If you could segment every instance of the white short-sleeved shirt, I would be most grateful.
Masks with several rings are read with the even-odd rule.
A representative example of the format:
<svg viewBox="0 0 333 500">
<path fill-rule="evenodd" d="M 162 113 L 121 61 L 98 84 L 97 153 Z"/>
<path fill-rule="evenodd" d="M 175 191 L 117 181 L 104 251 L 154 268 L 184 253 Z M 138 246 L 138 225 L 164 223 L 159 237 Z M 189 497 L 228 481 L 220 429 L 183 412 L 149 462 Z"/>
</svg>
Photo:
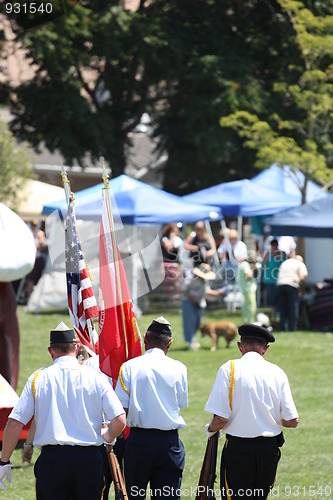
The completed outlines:
<svg viewBox="0 0 333 500">
<path fill-rule="evenodd" d="M 281 430 L 279 424 L 281 419 L 290 420 L 299 417 L 293 400 L 287 376 L 283 370 L 276 365 L 266 361 L 260 354 L 251 351 L 242 356 L 243 357 L 235 361 L 233 397 L 231 411 L 229 401 L 229 393 L 231 365 L 230 361 L 221 366 L 218 372 L 214 386 L 204 410 L 229 420 L 222 431 L 234 436 L 248 438 L 261 436 L 266 437 L 272 437 L 280 434 Z"/>
<path fill-rule="evenodd" d="M 287 285 L 291 286 L 295 288 L 299 288 L 300 280 L 300 274 L 302 274 L 304 278 L 308 275 L 307 269 L 304 263 L 296 258 L 289 258 L 282 263 L 279 269 L 277 283 L 277 285 Z"/>
<path fill-rule="evenodd" d="M 220 245 L 217 250 L 220 255 L 222 255 L 227 252 L 229 255 L 233 253 L 234 259 L 239 262 L 247 258 L 247 248 L 246 244 L 242 241 L 237 239 L 236 244 L 232 246 L 230 242 L 225 242 Z M 232 255 L 230 258 L 231 262 L 232 260 Z"/>
<path fill-rule="evenodd" d="M 187 370 L 184 364 L 169 357 L 159 348 L 153 348 L 146 351 L 144 355 L 130 360 L 123 364 L 119 376 L 116 388 L 116 393 L 124 408 L 128 408 L 127 425 L 131 427 L 150 428 L 165 430 L 179 429 L 185 426 L 185 422 L 180 413 L 180 409 L 188 406 Z"/>
<path fill-rule="evenodd" d="M 35 382 L 35 402 L 33 396 L 32 387 L 34 374 L 30 376 L 16 405 L 9 416 L 25 425 L 35 414 L 36 430 L 34 441 L 34 445 L 39 448 L 46 445 L 79 445 L 83 446 L 100 445 L 105 442 L 101 435 L 102 416 L 103 412 L 110 421 L 125 412 L 108 381 L 104 376 L 90 369 L 80 365 L 74 356 L 62 356 L 54 360 L 53 365 L 42 370 L 38 375 Z"/>
</svg>

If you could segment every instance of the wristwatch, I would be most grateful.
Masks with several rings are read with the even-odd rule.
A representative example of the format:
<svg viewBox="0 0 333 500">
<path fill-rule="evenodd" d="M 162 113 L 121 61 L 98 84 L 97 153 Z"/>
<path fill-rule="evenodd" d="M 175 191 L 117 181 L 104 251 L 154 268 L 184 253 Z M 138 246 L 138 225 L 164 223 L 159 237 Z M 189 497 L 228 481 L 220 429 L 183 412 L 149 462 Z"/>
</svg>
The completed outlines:
<svg viewBox="0 0 333 500">
<path fill-rule="evenodd" d="M 33 449 L 34 448 L 33 444 L 29 444 L 25 442 L 23 445 L 24 448 L 29 448 Z"/>
</svg>

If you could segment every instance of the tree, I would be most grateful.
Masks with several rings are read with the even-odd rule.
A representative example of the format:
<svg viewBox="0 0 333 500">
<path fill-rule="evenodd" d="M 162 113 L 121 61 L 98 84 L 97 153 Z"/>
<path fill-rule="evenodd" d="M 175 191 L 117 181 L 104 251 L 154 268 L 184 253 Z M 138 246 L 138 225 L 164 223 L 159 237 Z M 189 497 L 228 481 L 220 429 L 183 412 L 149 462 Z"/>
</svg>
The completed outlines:
<svg viewBox="0 0 333 500">
<path fill-rule="evenodd" d="M 97 0 L 82 0 L 64 15 L 51 17 L 47 25 L 36 21 L 36 15 L 10 15 L 18 39 L 36 69 L 35 79 L 12 89 L 11 111 L 16 115 L 11 127 L 17 138 L 29 141 L 36 149 L 42 140 L 50 150 L 59 149 L 67 163 L 77 162 L 84 166 L 84 158 L 88 155 L 94 163 L 103 155 L 110 163 L 115 176 L 122 173 L 126 163 L 125 150 L 130 141 L 130 132 L 134 130 L 144 112 L 150 113 L 159 150 L 168 152 L 164 188 L 182 194 L 226 180 L 250 176 L 254 173 L 255 151 L 244 147 L 241 139 L 229 129 L 219 127 L 219 118 L 242 109 L 268 123 L 280 112 L 292 112 L 293 121 L 299 120 L 303 110 L 271 97 L 275 82 L 293 84 L 289 66 L 299 76 L 301 69 L 302 53 L 294 49 L 296 36 L 292 23 L 277 0 L 178 0 L 141 0 L 136 12 L 125 9 L 123 1 Z M 316 0 L 315 7 L 325 14 L 325 1 Z"/>
<path fill-rule="evenodd" d="M 125 164 L 124 149 L 130 141 L 128 134 L 137 125 L 151 98 L 149 91 L 155 77 L 149 76 L 146 68 L 148 64 L 144 58 L 150 44 L 155 45 L 149 36 L 148 21 L 143 13 L 145 1 L 141 1 L 138 13 L 124 9 L 121 2 L 111 2 L 107 0 L 83 0 L 63 15 L 43 24 L 32 25 L 33 16 L 12 14 L 11 16 L 18 43 L 21 43 L 35 68 L 35 78 L 31 81 L 25 82 L 12 90 L 11 110 L 15 117 L 10 127 L 19 139 L 28 140 L 36 149 L 43 140 L 50 151 L 60 150 L 66 162 L 71 163 L 75 160 L 84 167 L 84 157 L 88 156 L 94 164 L 103 155 L 111 164 L 115 175 L 123 171 Z"/>
<path fill-rule="evenodd" d="M 29 151 L 27 147 L 17 147 L 12 133 L 8 129 L 6 124 L 0 121 L 0 196 L 1 202 L 9 204 L 14 210 L 19 200 L 22 184 L 25 178 L 33 177 L 32 168 L 32 164 Z"/>
<path fill-rule="evenodd" d="M 126 10 L 121 2 L 105 0 L 83 0 L 63 16 L 57 10 L 45 25 L 45 16 L 38 20 L 37 15 L 15 14 L 10 15 L 18 43 L 22 44 L 36 71 L 35 78 L 13 89 L 11 108 L 15 118 L 11 126 L 18 139 L 28 140 L 36 149 L 42 140 L 51 151 L 59 149 L 68 163 L 76 161 L 84 166 L 84 156 L 88 155 L 94 163 L 102 155 L 111 163 L 114 175 L 121 173 L 126 163 L 124 150 L 130 141 L 129 134 L 139 122 L 143 111 L 151 114 L 160 151 L 166 150 L 169 156 L 165 186 L 175 192 L 188 191 L 198 186 L 199 178 L 207 185 L 245 175 L 252 167 L 255 156 L 242 148 L 240 139 L 219 128 L 219 117 L 245 105 L 258 111 L 267 107 L 269 82 L 276 71 L 282 71 L 284 57 L 287 53 L 288 29 L 276 15 L 277 2 L 226 0 L 194 0 L 141 1 L 136 12 Z"/>
<path fill-rule="evenodd" d="M 168 152 L 169 160 L 167 165 L 165 185 L 167 189 L 180 193 L 189 192 L 224 181 L 251 176 L 255 173 L 253 166 L 255 159 L 255 154 L 243 147 L 241 141 L 229 131 L 218 127 L 219 118 L 239 109 L 246 109 L 264 114 L 274 105 L 270 98 L 270 89 L 275 78 L 287 69 L 287 62 L 290 58 L 290 45 L 294 36 L 289 25 L 281 19 L 279 6 L 276 2 L 256 1 L 243 2 L 234 1 L 224 1 L 199 3 L 202 9 L 188 7 L 176 20 L 181 39 L 189 40 L 185 49 L 182 64 L 177 67 L 177 79 L 169 84 L 170 91 L 166 106 L 160 111 L 158 132 L 162 135 L 162 144 Z M 198 33 L 205 33 L 203 38 Z"/>
<path fill-rule="evenodd" d="M 222 127 L 232 128 L 238 132 L 239 136 L 245 139 L 244 145 L 256 151 L 258 167 L 263 168 L 276 161 L 280 166 L 287 164 L 292 168 L 300 170 L 304 175 L 304 182 L 298 185 L 302 195 L 302 203 L 305 203 L 308 179 L 313 179 L 323 184 L 332 182 L 333 178 L 332 148 L 333 86 L 333 16 L 325 14 L 322 10 L 318 16 L 304 6 L 304 2 L 292 0 L 279 0 L 280 5 L 295 30 L 299 59 L 299 65 L 290 65 L 288 77 L 274 82 L 273 89 L 280 108 L 264 120 L 258 115 L 242 110 L 221 118 L 220 123 Z"/>
</svg>

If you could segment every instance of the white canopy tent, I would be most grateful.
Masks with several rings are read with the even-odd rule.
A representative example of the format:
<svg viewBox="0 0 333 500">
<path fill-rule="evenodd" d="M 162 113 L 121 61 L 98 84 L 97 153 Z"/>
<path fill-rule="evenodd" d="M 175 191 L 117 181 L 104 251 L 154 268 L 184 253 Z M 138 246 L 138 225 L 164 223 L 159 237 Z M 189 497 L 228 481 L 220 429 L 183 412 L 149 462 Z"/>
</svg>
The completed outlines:
<svg viewBox="0 0 333 500">
<path fill-rule="evenodd" d="M 20 217 L 26 221 L 31 220 L 39 219 L 42 213 L 43 208 L 45 204 L 59 200 L 64 198 L 63 188 L 35 180 L 29 179 L 24 182 L 20 193 L 18 205 L 15 211 L 17 212 Z"/>
</svg>

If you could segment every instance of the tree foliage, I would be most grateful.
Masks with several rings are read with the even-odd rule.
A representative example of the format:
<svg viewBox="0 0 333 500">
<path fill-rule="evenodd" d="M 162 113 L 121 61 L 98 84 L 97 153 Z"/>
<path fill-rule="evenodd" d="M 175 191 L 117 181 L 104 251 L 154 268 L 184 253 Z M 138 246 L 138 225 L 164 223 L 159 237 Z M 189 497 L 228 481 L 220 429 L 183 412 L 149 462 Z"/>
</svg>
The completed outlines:
<svg viewBox="0 0 333 500">
<path fill-rule="evenodd" d="M 328 2 L 317 0 L 312 8 L 312 2 L 265 0 L 141 0 L 136 12 L 125 9 L 123 1 L 105 0 L 82 0 L 64 16 L 54 17 L 49 23 L 30 25 L 29 16 L 15 15 L 12 19 L 17 39 L 23 46 L 36 70 L 35 79 L 13 89 L 11 109 L 15 116 L 11 129 L 21 139 L 28 140 L 36 147 L 43 141 L 51 151 L 59 149 L 68 163 L 76 161 L 82 165 L 87 154 L 94 163 L 103 155 L 111 164 L 114 175 L 122 173 L 126 163 L 125 148 L 130 142 L 130 132 L 134 130 L 144 111 L 150 114 L 159 150 L 169 153 L 165 173 L 165 189 L 183 194 L 219 182 L 252 175 L 258 150 L 258 164 L 268 166 L 274 161 L 281 161 L 284 150 L 294 152 L 287 160 L 299 160 L 294 166 L 309 165 L 315 154 L 316 165 L 331 164 L 330 96 L 331 92 L 331 28 Z M 243 137 L 232 132 L 235 127 L 242 132 Z M 258 136 L 265 139 L 259 148 Z"/>
<path fill-rule="evenodd" d="M 15 208 L 20 197 L 21 189 L 25 179 L 33 177 L 32 170 L 32 164 L 30 154 L 27 147 L 16 147 L 13 135 L 8 129 L 7 125 L 3 122 L 0 121 L 0 198 L 1 202 L 10 205 L 11 208 Z"/>
<path fill-rule="evenodd" d="M 275 161 L 282 165 L 286 164 L 304 173 L 304 183 L 299 186 L 305 203 L 307 183 L 310 178 L 324 184 L 333 180 L 332 159 L 332 150 L 333 84 L 333 15 L 317 16 L 304 6 L 304 2 L 289 0 L 279 0 L 284 13 L 290 21 L 296 33 L 296 42 L 299 53 L 299 65 L 289 65 L 289 78 L 277 80 L 272 87 L 281 109 L 270 114 L 267 120 L 263 120 L 260 116 L 243 110 L 221 118 L 220 123 L 223 127 L 228 127 L 237 130 L 240 136 L 245 139 L 244 145 L 257 151 L 257 165 L 262 168 Z"/>
</svg>

